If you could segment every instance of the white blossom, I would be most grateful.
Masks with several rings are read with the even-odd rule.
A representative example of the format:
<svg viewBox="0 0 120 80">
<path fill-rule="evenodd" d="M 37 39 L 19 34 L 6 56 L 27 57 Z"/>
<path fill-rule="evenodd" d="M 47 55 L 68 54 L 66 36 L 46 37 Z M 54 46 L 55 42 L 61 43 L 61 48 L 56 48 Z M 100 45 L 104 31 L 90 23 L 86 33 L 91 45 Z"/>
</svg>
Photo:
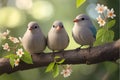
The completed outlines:
<svg viewBox="0 0 120 80">
<path fill-rule="evenodd" d="M 114 12 L 113 7 L 110 11 L 108 8 L 107 12 L 107 16 L 109 19 L 109 17 L 113 19 L 113 18 L 117 16 L 114 14 Z"/>
<path fill-rule="evenodd" d="M 72 68 L 70 64 L 69 66 L 68 63 L 64 68 L 61 73 L 63 76 L 64 78 L 65 76 L 65 78 L 70 76 L 72 72 Z"/>
<path fill-rule="evenodd" d="M 24 53 L 22 48 L 18 49 L 19 50 L 15 53 L 20 57 L 22 57 L 22 56 Z"/>
<path fill-rule="evenodd" d="M 2 45 L 3 49 L 9 51 L 10 51 L 10 47 L 9 47 L 8 43 L 4 43 L 6 44 Z"/>
<path fill-rule="evenodd" d="M 6 37 L 9 35 L 10 31 L 8 30 L 5 31 L 7 32 L 0 33 L 1 38 L 6 39 Z"/>
<path fill-rule="evenodd" d="M 19 65 L 20 59 L 18 58 L 19 59 L 14 59 L 14 63 L 15 67 Z"/>
<path fill-rule="evenodd" d="M 65 69 L 60 73 L 64 76 L 62 77 L 66 77 L 65 78 L 70 76 L 71 75 L 71 71 L 69 69 Z"/>
<path fill-rule="evenodd" d="M 9 38 L 8 39 L 14 43 L 19 43 L 19 40 L 17 38 L 9 36 Z"/>
<path fill-rule="evenodd" d="M 97 7 L 95 8 L 98 12 L 99 13 L 103 13 L 106 9 L 107 11 L 107 6 L 102 5 L 98 4 L 97 3 Z"/>
<path fill-rule="evenodd" d="M 105 20 L 101 19 L 102 20 L 98 21 L 98 23 L 100 26 L 101 27 L 105 25 L 106 24 Z"/>
</svg>

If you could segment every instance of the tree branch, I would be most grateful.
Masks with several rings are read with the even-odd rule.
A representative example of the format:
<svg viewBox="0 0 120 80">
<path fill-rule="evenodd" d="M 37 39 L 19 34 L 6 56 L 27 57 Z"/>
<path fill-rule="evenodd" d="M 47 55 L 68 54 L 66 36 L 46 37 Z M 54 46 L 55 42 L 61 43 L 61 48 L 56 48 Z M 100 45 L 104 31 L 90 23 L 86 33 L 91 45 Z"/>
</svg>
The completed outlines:
<svg viewBox="0 0 120 80">
<path fill-rule="evenodd" d="M 62 64 L 93 64 L 105 61 L 114 61 L 118 59 L 119 57 L 120 41 L 120 39 L 114 42 L 110 43 L 95 47 L 91 48 L 89 52 L 89 49 L 84 49 L 77 51 L 79 50 L 68 50 L 60 52 L 55 52 L 54 54 L 61 57 L 61 58 L 65 58 L 65 62 Z M 40 54 L 36 54 L 32 55 L 33 63 L 34 64 L 28 64 L 21 61 L 19 66 L 14 68 L 12 68 L 9 62 L 9 59 L 4 58 L 0 58 L 0 75 L 4 73 L 9 73 L 7 74 L 11 73 L 21 70 L 25 70 L 34 68 L 46 66 L 51 62 L 54 60 L 54 56 L 52 54 L 54 53 L 49 53 L 45 54 L 47 53 L 43 54 L 42 53 Z"/>
</svg>

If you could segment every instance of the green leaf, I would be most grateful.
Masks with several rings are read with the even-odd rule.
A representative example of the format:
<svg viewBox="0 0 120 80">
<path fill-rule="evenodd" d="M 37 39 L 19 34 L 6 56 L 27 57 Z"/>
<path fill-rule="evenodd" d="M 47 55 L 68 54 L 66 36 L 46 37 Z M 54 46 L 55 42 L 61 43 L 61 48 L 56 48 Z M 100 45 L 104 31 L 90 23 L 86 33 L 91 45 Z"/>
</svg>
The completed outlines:
<svg viewBox="0 0 120 80">
<path fill-rule="evenodd" d="M 98 30 L 96 35 L 96 39 L 101 39 L 104 34 L 105 34 L 106 30 L 103 28 L 102 28 Z"/>
<path fill-rule="evenodd" d="M 21 60 L 29 64 L 33 64 L 32 58 L 30 54 L 26 52 L 24 52 L 23 57 L 22 55 Z"/>
<path fill-rule="evenodd" d="M 14 62 L 15 64 L 14 60 L 15 58 L 10 57 L 9 60 L 10 60 L 10 64 L 12 67 L 13 69 L 14 67 Z"/>
<path fill-rule="evenodd" d="M 116 22 L 116 20 L 112 20 L 108 22 L 107 25 L 108 29 L 112 28 L 115 24 Z"/>
<path fill-rule="evenodd" d="M 103 36 L 103 40 L 105 43 L 112 42 L 114 37 L 114 32 L 112 30 L 108 30 L 108 32 L 107 30 Z"/>
<path fill-rule="evenodd" d="M 10 64 L 12 67 L 13 69 L 14 67 L 14 60 L 16 57 L 16 55 L 14 54 L 10 54 L 6 56 L 3 57 L 5 58 L 9 58 Z"/>
<path fill-rule="evenodd" d="M 114 41 L 113 40 L 113 38 L 114 32 L 110 30 L 107 30 L 103 36 L 102 37 L 102 42 L 106 43 Z"/>
<path fill-rule="evenodd" d="M 58 62 L 55 63 L 61 64 L 66 60 L 64 59 L 63 59 Z"/>
<path fill-rule="evenodd" d="M 109 38 L 110 42 L 114 40 L 114 32 L 111 30 L 109 30 L 109 34 L 110 34 Z"/>
<path fill-rule="evenodd" d="M 104 44 L 103 39 L 103 35 L 105 34 L 106 30 L 103 28 L 102 28 L 98 30 L 96 36 L 96 40 L 94 44 L 94 46 L 96 46 Z"/>
<path fill-rule="evenodd" d="M 53 76 L 54 78 L 58 76 L 59 74 L 59 69 L 58 64 L 55 64 L 53 72 Z"/>
<path fill-rule="evenodd" d="M 54 66 L 55 66 L 55 62 L 51 62 L 48 66 L 45 72 L 51 72 L 49 71 L 53 70 Z"/>
<path fill-rule="evenodd" d="M 106 30 L 103 28 L 99 30 L 98 31 L 96 36 L 96 40 L 94 44 L 96 46 L 100 45 L 105 43 L 112 42 L 114 38 L 114 32 L 111 30 Z"/>
<path fill-rule="evenodd" d="M 94 46 L 102 45 L 103 43 L 102 44 L 101 39 L 99 39 L 94 42 Z"/>
<path fill-rule="evenodd" d="M 76 7 L 78 8 L 79 7 L 84 3 L 85 3 L 86 0 L 77 0 L 76 3 Z"/>
<path fill-rule="evenodd" d="M 3 57 L 6 58 L 12 58 L 10 57 L 14 58 L 15 56 L 15 54 L 10 54 Z"/>
<path fill-rule="evenodd" d="M 53 58 L 57 59 L 61 57 L 60 56 L 56 56 Z"/>
</svg>

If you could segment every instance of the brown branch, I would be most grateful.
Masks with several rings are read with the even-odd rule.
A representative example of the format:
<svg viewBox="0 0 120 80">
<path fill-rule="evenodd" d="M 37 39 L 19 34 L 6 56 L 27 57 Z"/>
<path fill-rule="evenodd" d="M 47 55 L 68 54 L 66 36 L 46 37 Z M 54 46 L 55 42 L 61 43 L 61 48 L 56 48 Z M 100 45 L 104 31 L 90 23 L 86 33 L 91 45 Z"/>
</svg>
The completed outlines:
<svg viewBox="0 0 120 80">
<path fill-rule="evenodd" d="M 62 64 L 93 64 L 106 61 L 114 61 L 118 59 L 119 57 L 120 41 L 120 39 L 114 42 L 103 45 L 96 47 L 91 48 L 89 53 L 89 49 L 84 49 L 77 51 L 79 50 L 69 50 L 61 52 L 55 52 L 55 55 L 57 55 L 61 57 L 61 58 L 65 58 L 65 62 Z M 14 68 L 11 68 L 10 64 L 8 59 L 4 58 L 0 58 L 0 75 L 4 73 L 12 73 L 17 71 L 30 69 L 40 67 L 46 66 L 51 62 L 52 62 L 54 58 L 52 54 L 54 53 L 49 53 L 45 54 L 47 53 L 43 54 L 42 53 L 40 54 L 36 54 L 32 55 L 33 60 L 33 64 L 27 64 L 23 62 L 21 62 L 19 66 Z"/>
</svg>

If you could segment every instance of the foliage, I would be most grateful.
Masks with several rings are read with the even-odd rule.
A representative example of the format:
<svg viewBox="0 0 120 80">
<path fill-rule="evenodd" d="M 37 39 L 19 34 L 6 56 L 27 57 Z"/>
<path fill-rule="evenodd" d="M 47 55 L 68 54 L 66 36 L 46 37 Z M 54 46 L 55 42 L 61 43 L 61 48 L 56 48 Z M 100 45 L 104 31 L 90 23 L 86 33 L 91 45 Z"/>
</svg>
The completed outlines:
<svg viewBox="0 0 120 80">
<path fill-rule="evenodd" d="M 24 54 L 21 58 L 22 62 L 23 60 L 24 62 L 29 64 L 33 64 L 33 62 L 31 56 L 28 52 L 24 52 Z"/>
<path fill-rule="evenodd" d="M 79 7 L 84 3 L 85 3 L 86 0 L 76 0 L 76 7 L 78 8 Z"/>
<path fill-rule="evenodd" d="M 53 76 L 54 78 L 58 76 L 59 74 L 59 66 L 57 66 L 61 64 L 66 60 L 64 59 L 59 58 L 61 57 L 59 56 L 55 56 L 54 59 L 54 61 L 50 63 L 46 69 L 45 73 L 46 72 L 48 72 L 52 71 L 53 72 Z M 57 59 L 60 59 L 62 60 L 57 61 L 59 60 Z"/>
<path fill-rule="evenodd" d="M 99 14 L 99 15 L 97 19 L 99 26 L 100 24 L 100 29 L 97 31 L 96 40 L 94 44 L 96 46 L 110 42 L 112 42 L 114 38 L 114 32 L 111 30 L 112 26 L 113 28 L 116 22 L 116 20 L 113 19 L 115 17 L 116 15 L 114 13 L 113 7 L 111 10 L 107 8 L 108 7 L 103 5 L 97 4 L 97 5 L 96 9 Z M 110 18 L 114 20 L 112 20 L 108 21 L 109 17 Z"/>
<path fill-rule="evenodd" d="M 34 63 L 32 61 L 31 55 L 29 53 L 25 52 L 23 52 L 23 49 L 21 47 L 21 41 L 20 37 L 19 39 L 15 37 L 13 37 L 9 35 L 10 31 L 8 29 L 6 32 L 0 33 L 0 37 L 1 37 L 3 41 L 1 42 L 5 45 L 2 45 L 3 49 L 4 50 L 5 50 L 7 55 L 5 56 L 4 57 L 4 58 L 8 58 L 12 67 L 13 68 L 17 66 L 19 66 L 20 60 L 21 60 L 26 63 L 30 64 Z"/>
</svg>

